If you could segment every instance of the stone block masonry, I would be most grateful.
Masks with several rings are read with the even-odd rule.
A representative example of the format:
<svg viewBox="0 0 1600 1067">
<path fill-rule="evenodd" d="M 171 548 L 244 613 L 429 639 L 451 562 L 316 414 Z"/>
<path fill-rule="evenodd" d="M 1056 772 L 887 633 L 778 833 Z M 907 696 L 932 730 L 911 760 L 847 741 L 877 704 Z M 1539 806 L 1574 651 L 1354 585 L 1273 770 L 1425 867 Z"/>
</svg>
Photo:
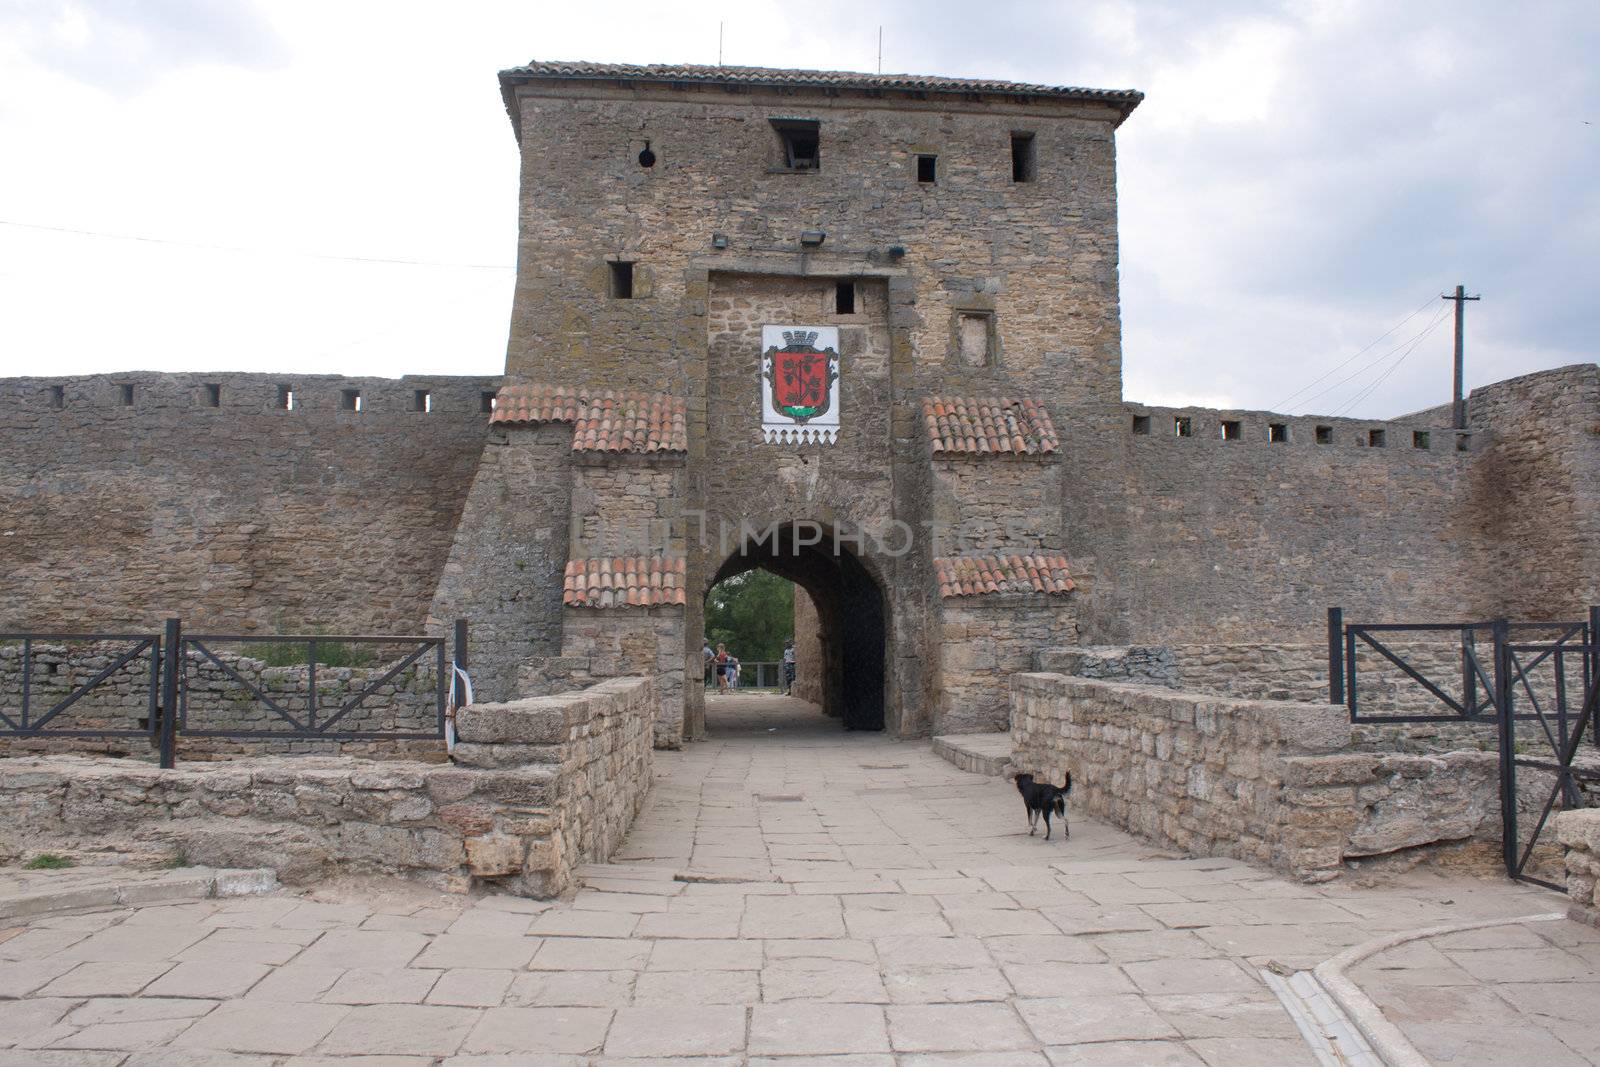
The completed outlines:
<svg viewBox="0 0 1600 1067">
<path fill-rule="evenodd" d="M 218 867 L 271 867 L 286 884 L 306 883 L 337 872 L 399 874 L 454 892 L 486 883 L 526 896 L 555 897 L 570 887 L 576 864 L 607 859 L 636 815 L 650 782 L 652 726 L 657 708 L 656 686 L 646 679 L 613 679 L 581 693 L 463 709 L 456 765 L 314 756 L 241 758 L 222 765 L 182 765 L 166 772 L 136 761 L 57 757 L 24 757 L 0 761 L 0 859 L 11 860 L 26 850 L 153 853 Z"/>
<path fill-rule="evenodd" d="M 1600 881 L 1600 809 L 1590 809 L 1562 812 L 1554 816 L 1554 825 L 1558 841 L 1565 849 L 1566 889 L 1569 902 L 1569 918 L 1600 928 L 1600 909 L 1597 905 L 1596 888 Z"/>
<path fill-rule="evenodd" d="M 485 394 L 495 391 L 500 379 L 430 376 L 387 379 L 284 374 L 133 374 L 0 380 L 0 615 L 5 630 L 91 630 L 158 626 L 164 617 L 182 616 L 187 626 L 237 632 L 419 632 L 486 436 Z"/>
<path fill-rule="evenodd" d="M 1013 765 L 1057 782 L 1068 769 L 1074 776 L 1073 802 L 1081 809 L 1159 844 L 1195 855 L 1232 856 L 1271 866 L 1312 882 L 1336 878 L 1349 862 L 1427 853 L 1488 865 L 1494 862 L 1499 829 L 1495 755 L 1475 752 L 1428 755 L 1351 751 L 1351 727 L 1343 707 L 1215 697 L 1131 684 L 1038 673 L 1015 676 L 1012 686 Z"/>
</svg>

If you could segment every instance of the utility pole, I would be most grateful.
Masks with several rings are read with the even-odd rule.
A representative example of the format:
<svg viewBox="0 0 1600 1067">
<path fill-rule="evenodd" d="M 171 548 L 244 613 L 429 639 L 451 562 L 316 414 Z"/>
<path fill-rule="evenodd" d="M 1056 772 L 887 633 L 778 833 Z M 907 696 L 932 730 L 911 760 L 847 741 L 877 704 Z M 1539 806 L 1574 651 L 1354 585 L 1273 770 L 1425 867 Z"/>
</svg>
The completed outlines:
<svg viewBox="0 0 1600 1067">
<path fill-rule="evenodd" d="M 1464 396 L 1464 306 L 1466 301 L 1480 300 L 1481 296 L 1466 296 L 1463 285 L 1457 284 L 1454 294 L 1443 294 L 1441 299 L 1455 301 L 1454 350 L 1453 429 L 1466 430 L 1466 414 Z"/>
</svg>

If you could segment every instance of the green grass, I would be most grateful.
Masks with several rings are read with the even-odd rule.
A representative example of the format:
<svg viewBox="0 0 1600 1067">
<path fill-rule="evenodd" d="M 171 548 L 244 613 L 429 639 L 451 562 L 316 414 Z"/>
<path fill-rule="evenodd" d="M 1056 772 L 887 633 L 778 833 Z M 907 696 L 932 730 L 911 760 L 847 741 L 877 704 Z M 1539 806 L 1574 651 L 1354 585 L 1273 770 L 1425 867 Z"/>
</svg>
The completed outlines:
<svg viewBox="0 0 1600 1067">
<path fill-rule="evenodd" d="M 357 668 L 370 666 L 378 661 L 378 656 L 369 646 L 349 645 L 339 642 L 320 642 L 316 644 L 317 662 L 320 666 Z M 261 660 L 269 667 L 304 666 L 309 663 L 308 647 L 305 643 L 289 642 L 273 642 L 247 646 L 245 655 Z"/>
<path fill-rule="evenodd" d="M 75 866 L 75 862 L 71 858 L 49 853 L 44 853 L 36 856 L 22 865 L 24 870 L 50 870 L 70 868 Z"/>
</svg>

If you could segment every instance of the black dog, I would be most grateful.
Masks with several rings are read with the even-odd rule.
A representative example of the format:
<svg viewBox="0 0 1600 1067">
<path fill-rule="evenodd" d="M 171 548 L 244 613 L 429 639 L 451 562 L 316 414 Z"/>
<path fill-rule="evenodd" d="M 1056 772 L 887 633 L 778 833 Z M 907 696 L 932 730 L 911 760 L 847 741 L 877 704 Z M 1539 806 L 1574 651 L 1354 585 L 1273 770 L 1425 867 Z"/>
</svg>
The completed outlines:
<svg viewBox="0 0 1600 1067">
<path fill-rule="evenodd" d="M 1068 771 L 1065 783 L 1060 787 L 1038 782 L 1030 774 L 1018 774 L 1015 779 L 1017 787 L 1024 800 L 1030 827 L 1030 837 L 1035 833 L 1038 817 L 1042 813 L 1046 829 L 1045 841 L 1051 837 L 1051 817 L 1052 811 L 1061 817 L 1064 837 L 1071 836 L 1066 817 L 1066 800 L 1071 788 L 1071 775 Z"/>
</svg>

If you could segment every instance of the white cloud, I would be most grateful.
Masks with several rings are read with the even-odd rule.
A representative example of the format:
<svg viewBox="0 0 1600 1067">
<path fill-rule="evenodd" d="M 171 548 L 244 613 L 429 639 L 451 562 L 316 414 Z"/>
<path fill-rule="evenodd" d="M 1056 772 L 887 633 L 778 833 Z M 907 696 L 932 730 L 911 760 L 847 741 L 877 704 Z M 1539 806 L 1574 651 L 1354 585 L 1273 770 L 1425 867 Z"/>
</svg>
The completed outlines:
<svg viewBox="0 0 1600 1067">
<path fill-rule="evenodd" d="M 957 0 L 685 6 L 620 0 L 604 9 L 494 1 L 445 8 L 420 2 L 122 3 L 111 0 L 24 0 L 0 13 L 0 219 L 251 250 L 232 252 L 0 227 L 0 373 L 57 373 L 129 367 L 491 373 L 503 366 L 512 272 L 309 259 L 308 253 L 508 266 L 514 257 L 517 159 L 493 73 L 531 58 L 713 62 L 721 20 L 728 63 L 875 68 L 878 25 L 883 24 L 885 69 L 1146 89 L 1150 96 L 1118 134 L 1127 394 L 1141 400 L 1262 408 L 1292 393 L 1458 280 L 1486 296 L 1468 312 L 1471 383 L 1594 357 L 1593 249 L 1600 244 L 1600 83 L 1591 57 L 1600 49 L 1600 8 L 1584 0 L 1520 7 L 1490 3 L 1295 0 L 1206 4 L 1089 0 L 1064 6 L 993 0 L 978 20 Z M 1436 331 L 1356 412 L 1390 414 L 1441 402 L 1449 380 L 1447 331 Z M 1361 378 L 1327 401 L 1342 405 L 1371 382 Z"/>
</svg>

